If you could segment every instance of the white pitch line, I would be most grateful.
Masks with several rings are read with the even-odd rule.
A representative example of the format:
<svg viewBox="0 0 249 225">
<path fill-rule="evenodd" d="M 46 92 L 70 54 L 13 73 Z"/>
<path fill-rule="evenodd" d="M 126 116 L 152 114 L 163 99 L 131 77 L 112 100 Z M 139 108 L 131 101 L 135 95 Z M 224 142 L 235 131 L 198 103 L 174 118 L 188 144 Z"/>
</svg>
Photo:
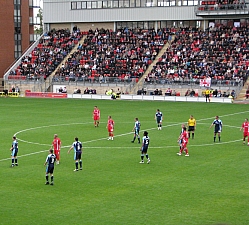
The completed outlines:
<svg viewBox="0 0 249 225">
<path fill-rule="evenodd" d="M 42 153 L 47 151 L 49 150 L 44 150 L 36 152 L 35 152 L 22 155 L 18 156 L 18 158 L 28 156 L 37 154 Z M 6 159 L 1 159 L 0 162 L 3 161 L 9 160 L 12 158 L 4 158 Z"/>
<path fill-rule="evenodd" d="M 136 146 L 131 146 L 127 147 L 123 146 L 124 147 L 118 146 L 119 147 L 102 146 L 97 146 L 93 147 L 84 147 L 85 150 L 85 148 L 90 149 L 115 149 L 134 149 L 135 147 Z M 211 146 L 216 145 L 227 144 L 241 141 L 241 139 L 237 139 L 239 140 L 235 140 L 226 142 L 220 142 L 205 144 L 194 145 L 190 145 L 188 146 L 195 147 Z M 179 148 L 179 146 L 175 145 L 173 146 L 150 146 L 150 149 L 160 149 L 175 148 Z M 47 152 L 49 150 L 41 150 L 41 151 L 30 153 L 18 156 L 18 158 L 25 157 L 25 156 L 29 156 L 41 153 Z M 9 160 L 12 158 L 6 158 L 4 159 L 0 159 L 0 162 Z M 69 146 L 63 146 L 62 148 L 71 147 Z M 141 145 L 137 145 L 138 149 L 140 146 Z"/>
<path fill-rule="evenodd" d="M 227 144 L 241 141 L 243 139 L 237 139 L 239 140 L 235 140 L 224 142 L 219 142 L 203 144 L 193 145 L 188 144 L 188 146 L 194 147 L 211 146 L 216 145 Z M 109 148 L 122 149 L 134 149 L 134 145 L 132 146 L 128 146 L 130 147 L 124 146 L 113 147 L 105 146 L 106 147 L 100 146 L 96 147 L 96 146 L 92 147 L 88 146 L 90 147 L 83 147 L 89 149 L 93 149 L 98 148 L 96 149 L 106 148 L 111 149 Z M 179 148 L 179 146 L 175 145 L 173 146 L 151 146 L 148 148 L 153 149 L 171 148 Z M 138 149 L 140 146 L 141 145 L 137 145 Z"/>
<path fill-rule="evenodd" d="M 88 124 L 93 122 L 87 122 L 85 123 L 77 123 L 65 124 L 49 125 L 31 128 L 28 128 L 17 132 L 13 135 L 15 136 L 20 133 L 27 131 L 36 129 L 40 129 L 49 127 L 58 126 L 66 126 L 78 124 Z M 195 145 L 188 145 L 192 147 L 196 147 L 209 146 L 219 144 L 226 144 L 241 141 L 241 139 L 237 140 L 235 140 L 227 142 L 220 142 L 207 144 Z M 48 151 L 49 150 L 41 150 L 43 151 L 34 152 L 18 156 L 19 158 L 22 157 L 28 156 L 41 153 Z M 249 111 L 243 111 L 245 112 L 240 112 L 236 113 L 228 114 L 220 116 L 221 117 L 231 116 L 246 113 L 248 113 Z M 178 148 L 179 146 L 175 145 L 177 146 L 162 146 L 154 147 L 150 146 L 150 148 Z M 25 141 L 18 138 L 18 140 L 27 143 L 39 145 L 52 146 L 48 144 L 43 144 Z M 89 143 L 98 141 L 102 140 L 106 140 L 106 136 L 105 138 L 96 139 L 83 142 L 81 143 Z M 175 123 L 164 126 L 162 127 L 169 127 L 177 125 L 184 123 L 185 122 L 178 122 L 180 123 Z M 126 135 L 131 134 L 134 132 L 129 132 L 123 134 L 115 135 L 115 137 L 125 136 Z M 208 118 L 198 119 L 198 121 L 203 121 L 214 118 L 215 117 L 212 117 Z M 83 147 L 86 148 L 111 148 L 107 146 L 108 147 Z M 0 163 L 2 161 L 10 160 L 10 158 L 6 158 L 4 159 L 0 159 Z M 113 148 L 135 148 L 133 147 L 110 147 Z M 239 127 L 227 125 L 223 125 L 226 126 L 235 128 L 239 128 Z M 149 129 L 144 129 L 147 130 L 153 130 L 158 128 L 147 128 Z M 69 146 L 64 146 L 61 148 L 67 148 L 71 146 Z M 199 123 L 202 124 L 204 123 Z"/>
</svg>

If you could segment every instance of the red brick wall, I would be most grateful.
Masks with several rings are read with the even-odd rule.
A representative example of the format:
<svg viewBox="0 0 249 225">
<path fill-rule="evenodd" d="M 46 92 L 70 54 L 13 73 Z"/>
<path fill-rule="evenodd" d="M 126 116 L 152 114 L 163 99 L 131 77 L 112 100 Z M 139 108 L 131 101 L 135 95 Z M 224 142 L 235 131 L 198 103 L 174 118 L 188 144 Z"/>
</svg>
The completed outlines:
<svg viewBox="0 0 249 225">
<path fill-rule="evenodd" d="M 0 3 L 0 55 L 0 77 L 3 77 L 4 73 L 4 72 L 13 62 L 15 60 L 14 55 L 14 5 L 12 0 L 1 0 Z"/>
<path fill-rule="evenodd" d="M 30 37 L 29 26 L 30 28 L 29 21 L 29 0 L 22 0 L 21 3 L 21 13 L 22 21 L 21 25 L 22 41 L 22 51 L 24 51 L 29 47 L 30 43 Z"/>
<path fill-rule="evenodd" d="M 14 0 L 0 0 L 0 78 L 3 77 L 4 73 L 11 65 L 15 61 L 14 50 L 15 52 L 14 29 Z M 29 8 L 29 0 L 21 0 L 21 29 L 22 39 L 21 43 L 23 52 L 29 47 L 30 43 L 30 33 L 33 34 L 33 27 L 29 22 L 29 17 L 33 17 L 33 9 Z"/>
</svg>

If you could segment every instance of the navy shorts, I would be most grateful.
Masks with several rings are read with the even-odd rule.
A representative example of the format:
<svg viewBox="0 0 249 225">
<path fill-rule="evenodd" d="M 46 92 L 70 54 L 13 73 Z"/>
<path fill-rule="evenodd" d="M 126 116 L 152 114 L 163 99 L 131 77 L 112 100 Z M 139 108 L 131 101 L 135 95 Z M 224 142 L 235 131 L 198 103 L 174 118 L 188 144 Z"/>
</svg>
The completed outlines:
<svg viewBox="0 0 249 225">
<path fill-rule="evenodd" d="M 214 133 L 220 133 L 222 131 L 218 128 L 216 128 L 215 130 L 214 128 Z"/>
<path fill-rule="evenodd" d="M 16 157 L 18 152 L 18 150 L 14 150 L 13 148 L 11 155 L 12 157 Z"/>
<path fill-rule="evenodd" d="M 144 154 L 146 154 L 148 150 L 148 147 L 142 147 L 141 153 Z"/>
<path fill-rule="evenodd" d="M 74 160 L 81 160 L 81 156 L 82 152 L 76 152 L 74 156 Z"/>
<path fill-rule="evenodd" d="M 48 173 L 53 174 L 54 169 L 54 165 L 49 165 L 51 166 L 47 166 L 46 171 L 47 175 Z"/>
</svg>

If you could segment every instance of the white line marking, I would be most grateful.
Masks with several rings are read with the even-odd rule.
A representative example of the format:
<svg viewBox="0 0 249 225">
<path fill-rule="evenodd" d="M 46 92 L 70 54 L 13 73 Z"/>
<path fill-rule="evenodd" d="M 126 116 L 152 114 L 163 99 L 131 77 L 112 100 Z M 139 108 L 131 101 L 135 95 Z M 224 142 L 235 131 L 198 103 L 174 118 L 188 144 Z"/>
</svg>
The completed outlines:
<svg viewBox="0 0 249 225">
<path fill-rule="evenodd" d="M 87 122 L 85 123 L 77 123 L 65 124 L 49 125 L 37 127 L 29 128 L 19 131 L 14 134 L 14 136 L 23 132 L 32 130 L 58 126 L 67 126 L 71 125 L 88 124 L 93 123 L 91 122 Z M 226 144 L 241 141 L 241 139 L 237 140 L 235 140 L 227 142 L 221 142 L 205 144 L 197 145 L 188 145 L 192 147 L 197 147 L 210 146 L 220 144 Z M 41 150 L 43 151 L 34 152 L 18 156 L 18 158 L 37 154 L 42 153 L 47 151 L 49 150 Z M 179 148 L 179 146 L 175 145 L 177 146 L 162 146 L 154 147 L 150 146 L 150 150 L 152 148 L 158 149 L 163 148 Z M 224 117 L 236 115 L 246 113 L 248 113 L 249 111 L 243 111 L 245 112 L 240 112 L 218 116 L 220 117 Z M 26 143 L 39 145 L 50 146 L 52 146 L 48 144 L 45 144 L 30 142 L 23 140 L 22 140 L 18 138 L 18 140 Z M 105 138 L 101 138 L 93 140 L 86 141 L 81 143 L 89 143 L 107 139 L 106 136 Z M 180 123 L 175 123 L 164 126 L 162 127 L 169 127 L 177 125 L 181 125 L 183 123 L 187 123 L 185 122 L 178 122 Z M 133 134 L 133 132 L 130 132 L 122 134 L 116 135 L 114 136 L 117 137 L 124 136 L 129 134 Z M 211 119 L 215 117 L 212 117 L 208 118 L 198 119 L 198 121 L 203 121 Z M 119 148 L 117 149 L 126 148 L 131 148 L 133 149 L 135 147 L 111 147 L 114 148 Z M 111 148 L 107 146 L 108 147 L 83 147 L 86 148 Z M 6 158 L 4 159 L 0 159 L 0 162 L 12 159 L 10 158 Z M 225 126 L 235 128 L 241 128 L 236 126 L 224 125 Z M 158 128 L 147 128 L 149 129 L 144 129 L 147 130 L 153 130 Z M 67 148 L 71 146 L 69 146 L 64 146 L 61 148 Z M 204 123 L 197 123 L 200 124 L 206 124 Z"/>
<path fill-rule="evenodd" d="M 44 150 L 36 152 L 35 152 L 22 155 L 18 156 L 18 158 L 28 156 L 37 154 L 42 153 L 47 151 L 49 150 Z M 9 160 L 12 158 L 4 158 L 6 159 L 1 159 L 0 162 L 3 161 Z"/>
<path fill-rule="evenodd" d="M 237 139 L 239 140 L 235 140 L 226 142 L 220 142 L 205 144 L 194 145 L 190 145 L 188 146 L 195 147 L 211 146 L 216 145 L 227 144 L 237 142 L 239 142 L 243 139 Z M 106 147 L 100 146 L 96 146 L 94 147 L 85 147 L 83 148 L 92 149 L 111 149 L 109 148 L 116 149 L 133 149 L 136 147 L 134 146 L 128 146 L 130 147 L 125 146 L 121 147 L 121 146 L 116 147 L 104 146 Z M 150 146 L 150 149 L 160 149 L 175 148 L 179 148 L 179 146 L 175 145 L 173 146 Z M 41 151 L 30 153 L 18 156 L 18 158 L 25 157 L 25 156 L 29 156 L 41 153 L 47 152 L 49 150 L 41 150 Z M 6 159 L 1 159 L 0 162 L 4 161 L 11 160 L 11 158 L 4 158 Z M 64 146 L 64 148 L 69 147 L 71 146 Z M 140 146 L 141 145 L 137 145 L 138 149 Z"/>
</svg>

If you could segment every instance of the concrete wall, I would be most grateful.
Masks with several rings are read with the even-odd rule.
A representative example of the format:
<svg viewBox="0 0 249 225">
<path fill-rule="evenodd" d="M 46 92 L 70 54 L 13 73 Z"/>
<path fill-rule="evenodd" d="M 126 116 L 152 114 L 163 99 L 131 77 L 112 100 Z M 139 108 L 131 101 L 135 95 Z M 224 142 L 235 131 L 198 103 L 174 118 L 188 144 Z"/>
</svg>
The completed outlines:
<svg viewBox="0 0 249 225">
<path fill-rule="evenodd" d="M 71 10 L 71 1 L 64 0 L 56 1 L 44 0 L 43 5 L 43 15 L 44 23 L 56 23 L 79 22 L 103 22 L 126 21 L 147 21 L 170 20 L 201 20 L 201 17 L 196 16 L 194 12 L 194 6 L 158 7 L 131 8 L 109 8 L 97 9 L 75 10 Z"/>
<path fill-rule="evenodd" d="M 123 100 L 139 100 L 158 101 L 165 101 L 184 102 L 204 102 L 206 101 L 204 97 L 189 97 L 169 96 L 156 96 L 138 95 L 122 95 L 121 94 L 120 99 L 114 101 Z M 84 95 L 78 94 L 68 94 L 67 96 L 68 98 L 81 99 L 97 99 L 108 100 L 112 100 L 110 96 L 104 95 L 92 95 L 88 94 Z M 211 101 L 213 103 L 232 103 L 233 101 L 231 99 L 227 98 L 212 98 Z"/>
</svg>

